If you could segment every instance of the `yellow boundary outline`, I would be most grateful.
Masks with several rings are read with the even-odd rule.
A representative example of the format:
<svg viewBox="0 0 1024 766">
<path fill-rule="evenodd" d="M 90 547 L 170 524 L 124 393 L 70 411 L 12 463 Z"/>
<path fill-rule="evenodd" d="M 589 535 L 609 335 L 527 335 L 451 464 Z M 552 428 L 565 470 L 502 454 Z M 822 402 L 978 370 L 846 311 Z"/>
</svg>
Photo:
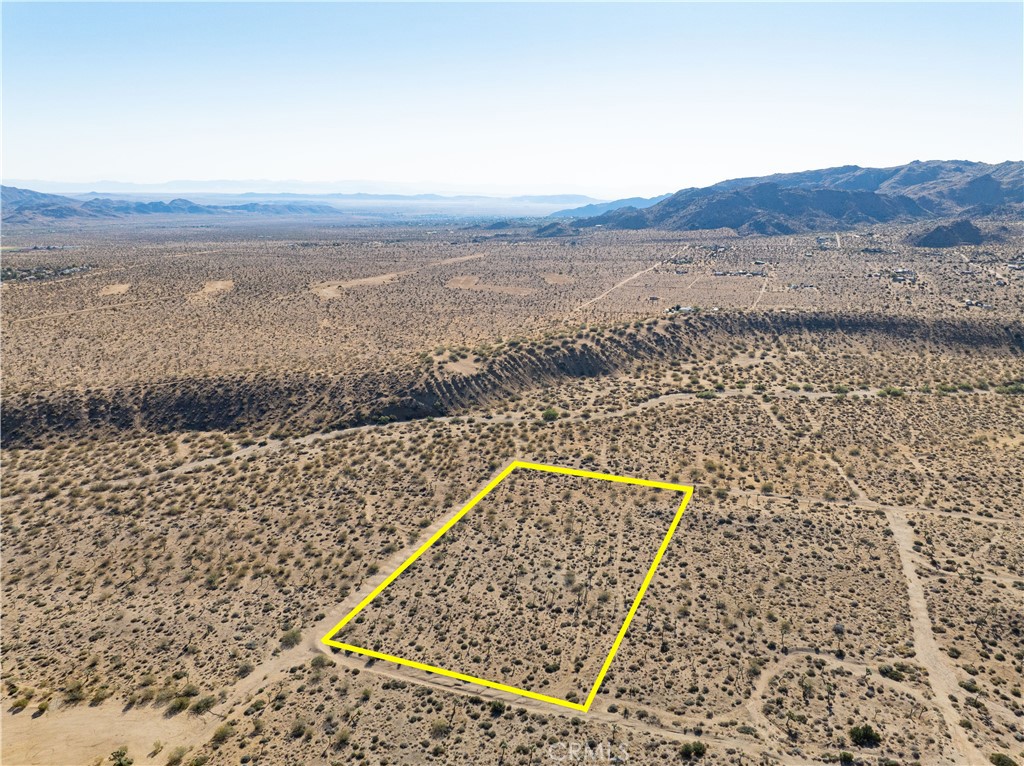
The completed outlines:
<svg viewBox="0 0 1024 766">
<path fill-rule="evenodd" d="M 589 710 L 619 648 L 646 591 L 693 494 L 693 486 L 675 484 L 522 461 L 513 461 L 493 479 L 459 511 L 367 596 L 320 640 L 325 645 L 483 686 L 584 712 Z M 683 493 L 683 499 L 660 546 L 593 685 L 583 704 L 561 699 L 524 689 L 337 641 L 333 637 L 353 619 L 375 598 L 501 482 L 517 468 L 649 487 Z"/>
</svg>

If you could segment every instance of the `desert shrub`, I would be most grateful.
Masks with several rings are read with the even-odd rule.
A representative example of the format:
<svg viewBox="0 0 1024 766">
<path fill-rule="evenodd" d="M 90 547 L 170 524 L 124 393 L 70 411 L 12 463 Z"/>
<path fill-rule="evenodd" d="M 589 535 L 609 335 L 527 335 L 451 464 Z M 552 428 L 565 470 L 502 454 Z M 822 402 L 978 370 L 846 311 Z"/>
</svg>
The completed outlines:
<svg viewBox="0 0 1024 766">
<path fill-rule="evenodd" d="M 342 728 L 336 734 L 333 741 L 333 745 L 336 750 L 339 750 L 345 747 L 350 741 L 352 732 L 347 728 Z"/>
<path fill-rule="evenodd" d="M 230 724 L 226 723 L 216 729 L 211 739 L 214 744 L 221 744 L 230 738 L 234 733 L 234 728 Z"/>
<path fill-rule="evenodd" d="M 859 726 L 855 726 L 850 729 L 850 739 L 853 744 L 859 747 L 877 747 L 881 741 L 881 736 L 868 724 L 864 724 Z"/>
<path fill-rule="evenodd" d="M 195 700 L 192 704 L 190 710 L 193 714 L 200 715 L 211 709 L 216 703 L 216 699 L 213 695 L 208 695 Z"/>
<path fill-rule="evenodd" d="M 112 752 L 108 759 L 116 766 L 132 766 L 134 760 L 127 755 L 127 750 L 124 746 Z"/>
<path fill-rule="evenodd" d="M 430 733 L 432 738 L 439 739 L 448 735 L 451 730 L 451 726 L 445 719 L 435 719 L 430 726 Z"/>
<path fill-rule="evenodd" d="M 989 756 L 989 761 L 995 766 L 1017 766 L 1016 761 L 1007 755 L 999 753 L 994 753 Z"/>
<path fill-rule="evenodd" d="M 544 421 L 549 422 L 559 419 L 559 413 L 553 408 L 549 407 L 542 412 L 541 416 Z"/>
<path fill-rule="evenodd" d="M 879 667 L 879 674 L 894 681 L 900 681 L 904 680 L 904 676 L 902 672 L 890 665 L 886 664 Z"/>
<path fill-rule="evenodd" d="M 191 703 L 191 698 L 184 696 L 179 696 L 174 698 L 168 706 L 166 713 L 167 716 L 172 716 L 187 710 Z"/>
<path fill-rule="evenodd" d="M 284 633 L 281 638 L 281 645 L 286 649 L 292 648 L 298 645 L 301 640 L 301 631 L 297 628 L 292 628 Z"/>
<path fill-rule="evenodd" d="M 707 750 L 706 746 L 702 741 L 684 742 L 680 749 L 680 757 L 685 760 L 698 759 L 704 756 Z"/>
<path fill-rule="evenodd" d="M 183 746 L 178 746 L 171 750 L 168 755 L 168 759 L 165 766 L 180 766 L 188 749 Z"/>
</svg>

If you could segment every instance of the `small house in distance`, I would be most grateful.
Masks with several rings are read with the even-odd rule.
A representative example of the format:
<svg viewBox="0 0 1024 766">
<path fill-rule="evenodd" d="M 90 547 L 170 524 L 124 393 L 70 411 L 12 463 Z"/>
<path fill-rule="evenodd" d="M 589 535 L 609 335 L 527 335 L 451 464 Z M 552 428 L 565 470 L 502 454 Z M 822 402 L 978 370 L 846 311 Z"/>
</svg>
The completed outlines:
<svg viewBox="0 0 1024 766">
<path fill-rule="evenodd" d="M 692 306 L 682 306 L 677 304 L 665 310 L 665 314 L 672 315 L 682 313 L 687 314 L 696 312 L 696 308 Z"/>
</svg>

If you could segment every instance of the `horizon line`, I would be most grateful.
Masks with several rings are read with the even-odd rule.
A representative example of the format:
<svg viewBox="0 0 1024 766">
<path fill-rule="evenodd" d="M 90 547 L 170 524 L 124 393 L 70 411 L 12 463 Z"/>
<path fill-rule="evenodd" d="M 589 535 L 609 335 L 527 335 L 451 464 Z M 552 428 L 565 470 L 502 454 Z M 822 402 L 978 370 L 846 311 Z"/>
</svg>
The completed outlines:
<svg viewBox="0 0 1024 766">
<path fill-rule="evenodd" d="M 681 185 L 652 194 L 635 191 L 611 194 L 588 191 L 571 191 L 572 184 L 543 183 L 533 190 L 507 191 L 519 185 L 497 183 L 491 184 L 476 184 L 468 182 L 419 180 L 405 181 L 362 179 L 315 180 L 258 178 L 215 178 L 211 179 L 175 178 L 159 181 L 126 181 L 109 178 L 87 181 L 28 178 L 0 178 L 1 185 L 33 190 L 32 185 L 46 185 L 74 187 L 51 194 L 186 193 L 237 195 L 246 194 L 302 194 L 311 196 L 342 195 L 399 196 L 403 197 L 432 196 L 445 198 L 472 197 L 503 199 L 522 197 L 582 197 L 597 202 L 608 202 L 626 198 L 651 198 L 691 188 L 703 188 L 727 181 L 840 168 L 868 169 L 876 166 L 848 163 L 821 167 L 774 171 L 766 174 L 732 176 L 703 186 Z M 227 190 L 192 188 L 181 188 L 171 191 L 157 188 L 119 189 L 115 191 L 100 191 L 99 187 L 106 185 L 137 187 L 183 186 L 188 184 L 207 185 L 226 184 L 247 185 L 252 188 Z M 1024 159 L 1006 159 L 994 162 L 957 158 L 944 159 L 912 160 L 878 169 L 896 168 L 917 163 L 940 162 L 965 162 L 995 166 L 1020 162 Z M 298 191 L 283 189 L 273 190 L 256 188 L 261 184 L 281 186 L 293 185 L 322 187 L 316 190 Z M 357 190 L 347 191 L 328 187 L 348 185 L 395 187 L 387 190 Z"/>
</svg>

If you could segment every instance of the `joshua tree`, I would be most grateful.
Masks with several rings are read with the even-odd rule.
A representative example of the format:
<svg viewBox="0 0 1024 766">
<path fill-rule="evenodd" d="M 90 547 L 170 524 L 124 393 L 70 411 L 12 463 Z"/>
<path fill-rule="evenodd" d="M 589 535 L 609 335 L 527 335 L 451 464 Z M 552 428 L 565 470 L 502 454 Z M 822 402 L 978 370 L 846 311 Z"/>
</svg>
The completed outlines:
<svg viewBox="0 0 1024 766">
<path fill-rule="evenodd" d="M 782 647 L 783 652 L 787 651 L 785 640 L 786 635 L 790 633 L 792 629 L 792 624 L 787 620 L 783 620 L 780 624 L 779 628 L 781 637 Z"/>
</svg>

